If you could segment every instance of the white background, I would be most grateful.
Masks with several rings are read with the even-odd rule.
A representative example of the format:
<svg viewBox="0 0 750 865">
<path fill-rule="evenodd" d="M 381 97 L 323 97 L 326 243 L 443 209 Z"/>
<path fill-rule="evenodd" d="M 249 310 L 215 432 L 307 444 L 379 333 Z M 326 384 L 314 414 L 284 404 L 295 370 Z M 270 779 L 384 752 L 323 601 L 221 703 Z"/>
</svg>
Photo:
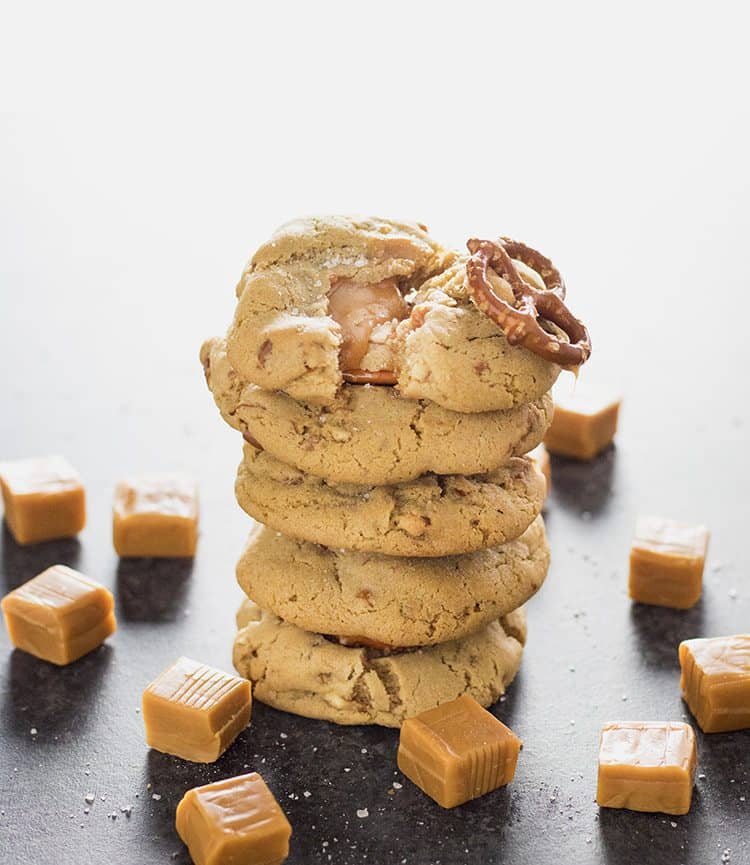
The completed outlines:
<svg viewBox="0 0 750 865">
<path fill-rule="evenodd" d="M 726 396 L 705 383 L 737 379 L 737 394 L 746 389 L 750 131 L 745 3 L 601 3 L 54 3 L 7 3 L 0 27 L 0 341 L 25 330 L 29 359 L 47 358 L 51 387 L 67 387 L 103 434 L 111 437 L 101 405 L 129 403 L 162 417 L 161 430 L 148 430 L 157 446 L 175 432 L 171 393 L 195 395 L 181 402 L 179 425 L 211 411 L 196 381 L 199 341 L 224 329 L 232 315 L 234 285 L 250 252 L 283 220 L 315 212 L 361 212 L 419 219 L 444 241 L 462 245 L 469 235 L 512 234 L 551 255 L 567 279 L 571 308 L 590 325 L 595 351 L 584 378 L 620 388 L 640 406 L 630 442 L 644 453 L 682 431 L 679 405 L 703 400 L 706 425 L 716 421 L 715 449 L 733 448 L 739 439 Z M 29 389 L 17 357 L 0 368 L 0 386 L 13 396 Z M 73 437 L 70 418 L 47 417 L 49 433 L 61 439 Z M 38 421 L 12 418 L 20 449 Z M 148 387 L 156 375 L 165 381 L 162 394 Z M 689 471 L 704 467 L 703 454 L 697 453 Z M 55 302 L 54 316 L 38 308 Z"/>
</svg>

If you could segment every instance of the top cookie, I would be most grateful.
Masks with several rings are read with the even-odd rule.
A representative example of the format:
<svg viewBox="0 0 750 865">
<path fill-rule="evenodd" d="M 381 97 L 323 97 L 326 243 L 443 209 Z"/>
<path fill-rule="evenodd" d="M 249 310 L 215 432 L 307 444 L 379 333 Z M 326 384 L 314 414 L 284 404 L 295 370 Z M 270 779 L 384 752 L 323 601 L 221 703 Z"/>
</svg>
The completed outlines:
<svg viewBox="0 0 750 865">
<path fill-rule="evenodd" d="M 229 360 L 241 378 L 266 390 L 280 390 L 303 402 L 329 406 L 345 382 L 397 385 L 403 396 L 429 400 L 458 413 L 502 410 L 538 399 L 552 386 L 561 368 L 520 346 L 511 345 L 502 330 L 474 304 L 465 287 L 466 258 L 447 250 L 431 238 L 423 225 L 372 218 L 341 217 L 310 218 L 286 224 L 256 252 L 237 286 L 238 304 L 227 338 Z M 522 280 L 542 290 L 545 283 L 535 271 L 514 259 Z M 500 294 L 512 290 L 502 277 L 492 276 Z"/>
</svg>

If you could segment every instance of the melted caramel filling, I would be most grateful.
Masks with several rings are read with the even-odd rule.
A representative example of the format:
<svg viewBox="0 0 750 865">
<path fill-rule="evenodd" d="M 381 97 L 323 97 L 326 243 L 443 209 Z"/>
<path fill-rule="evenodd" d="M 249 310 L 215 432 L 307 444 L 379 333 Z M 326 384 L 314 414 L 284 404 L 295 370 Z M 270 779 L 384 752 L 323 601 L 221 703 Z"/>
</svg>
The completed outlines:
<svg viewBox="0 0 750 865">
<path fill-rule="evenodd" d="M 387 279 L 377 283 L 359 283 L 349 279 L 335 279 L 329 294 L 329 314 L 342 328 L 342 343 L 340 353 L 340 366 L 343 373 L 360 370 L 361 362 L 367 353 L 373 328 L 394 319 L 402 320 L 408 316 L 408 308 L 395 280 Z"/>
<path fill-rule="evenodd" d="M 334 636 L 333 639 L 337 641 L 341 646 L 356 648 L 369 648 L 381 651 L 397 651 L 396 647 L 362 636 Z"/>
</svg>

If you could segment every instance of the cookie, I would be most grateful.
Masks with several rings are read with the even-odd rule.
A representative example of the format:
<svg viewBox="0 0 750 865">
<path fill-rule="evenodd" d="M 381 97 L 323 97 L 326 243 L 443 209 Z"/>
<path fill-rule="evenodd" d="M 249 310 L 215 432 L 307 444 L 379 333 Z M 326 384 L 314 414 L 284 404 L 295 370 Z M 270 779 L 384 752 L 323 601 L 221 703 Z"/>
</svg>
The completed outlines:
<svg viewBox="0 0 750 865">
<path fill-rule="evenodd" d="M 237 287 L 238 306 L 228 336 L 228 352 L 233 367 L 247 380 L 267 390 L 281 389 L 296 399 L 322 404 L 332 401 L 343 380 L 338 356 L 345 347 L 341 327 L 329 314 L 329 300 L 335 285 L 349 289 L 353 281 L 363 286 L 380 286 L 385 317 L 373 306 L 373 318 L 385 337 L 390 331 L 390 306 L 399 319 L 402 293 L 443 268 L 447 253 L 429 236 L 424 226 L 383 219 L 336 216 L 304 219 L 285 224 L 254 254 Z M 364 348 L 370 348 L 369 330 Z M 375 353 L 389 353 L 373 347 Z"/>
<path fill-rule="evenodd" d="M 372 218 L 318 217 L 284 225 L 253 257 L 237 286 L 238 304 L 227 338 L 229 360 L 242 379 L 267 390 L 280 390 L 301 401 L 317 405 L 331 405 L 344 382 L 396 385 L 407 398 L 429 400 L 458 413 L 496 411 L 537 400 L 552 386 L 561 368 L 522 347 L 511 345 L 500 327 L 477 307 L 465 288 L 467 257 L 443 248 L 419 225 Z M 513 258 L 520 278 L 542 290 L 545 282 L 534 270 Z M 512 295 L 511 286 L 494 273 L 491 280 L 499 295 Z"/>
<path fill-rule="evenodd" d="M 345 384 L 329 407 L 301 403 L 280 392 L 269 392 L 242 381 L 229 363 L 224 340 L 208 340 L 201 351 L 207 382 L 224 419 L 232 426 L 249 435 L 272 456 L 299 469 L 332 482 L 379 485 L 409 481 L 430 472 L 442 475 L 487 473 L 506 463 L 511 457 L 524 454 L 540 443 L 552 419 L 552 398 L 548 393 L 537 400 L 502 411 L 479 413 L 452 412 L 429 401 L 403 399 L 394 388 Z"/>
<path fill-rule="evenodd" d="M 262 609 L 249 600 L 243 604 L 237 617 L 240 630 L 235 640 L 233 658 L 237 672 L 254 682 L 254 697 L 276 708 L 308 717 L 332 721 L 339 724 L 376 724 L 397 728 L 405 719 L 468 693 L 483 706 L 489 706 L 503 694 L 519 668 L 526 635 L 525 612 L 520 609 L 492 622 L 470 636 L 433 646 L 383 655 L 373 649 L 345 647 L 318 634 L 303 630 Z"/>
<path fill-rule="evenodd" d="M 290 536 L 331 547 L 396 556 L 432 557 L 459 554 L 502 545 L 520 536 L 541 512 L 545 495 L 545 479 L 529 459 L 514 457 L 504 466 L 488 474 L 469 476 L 428 474 L 407 483 L 384 486 L 332 484 L 279 461 L 250 443 L 246 443 L 235 486 L 237 499 L 241 507 L 258 521 Z"/>
<path fill-rule="evenodd" d="M 474 305 L 466 291 L 466 257 L 462 256 L 443 272 L 422 284 L 412 297 L 413 314 L 397 326 L 398 387 L 402 395 L 414 399 L 428 399 L 456 412 L 484 412 L 501 410 L 537 399 L 551 388 L 560 373 L 560 367 L 519 346 L 512 346 L 497 325 Z M 535 272 L 515 261 L 518 271 L 533 284 L 544 286 Z"/>
<path fill-rule="evenodd" d="M 304 630 L 400 646 L 430 645 L 460 638 L 474 632 L 525 603 L 539 589 L 546 576 L 550 557 L 542 517 L 538 517 L 522 536 L 501 547 L 464 555 L 439 558 L 406 558 L 333 550 L 286 536 L 261 526 L 252 533 L 237 567 L 237 578 L 242 590 L 260 606 Z"/>
</svg>

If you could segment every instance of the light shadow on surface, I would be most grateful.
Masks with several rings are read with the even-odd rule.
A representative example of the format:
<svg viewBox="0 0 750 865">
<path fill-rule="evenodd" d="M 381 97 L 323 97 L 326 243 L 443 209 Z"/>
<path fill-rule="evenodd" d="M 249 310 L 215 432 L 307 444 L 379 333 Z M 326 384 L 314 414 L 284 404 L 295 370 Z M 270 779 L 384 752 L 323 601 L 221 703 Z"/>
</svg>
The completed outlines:
<svg viewBox="0 0 750 865">
<path fill-rule="evenodd" d="M 138 622 L 168 622 L 176 619 L 186 598 L 193 567 L 193 559 L 185 558 L 134 558 L 120 560 L 117 569 L 117 592 L 119 613 L 124 620 Z"/>
<path fill-rule="evenodd" d="M 573 509 L 579 513 L 587 512 L 594 518 L 604 512 L 612 494 L 615 472 L 617 451 L 615 446 L 611 446 L 593 460 L 586 462 L 578 461 L 558 456 L 551 456 L 552 487 L 551 492 L 551 499 L 566 508 Z"/>
<path fill-rule="evenodd" d="M 101 680 L 110 665 L 114 652 L 110 645 L 104 644 L 77 661 L 62 667 L 49 663 L 17 649 L 12 652 L 8 660 L 7 687 L 4 702 L 3 721 L 8 734 L 28 739 L 31 726 L 43 730 L 47 740 L 51 734 L 80 736 L 101 695 Z"/>
<path fill-rule="evenodd" d="M 652 669 L 667 670 L 679 670 L 678 648 L 681 641 L 703 635 L 704 602 L 702 598 L 694 607 L 688 610 L 677 610 L 669 608 L 637 603 L 632 603 L 630 613 L 630 622 L 639 650 L 639 656 L 644 665 Z"/>
<path fill-rule="evenodd" d="M 676 865 L 704 865 L 705 859 L 697 849 L 699 840 L 705 832 L 704 822 L 707 818 L 707 810 L 701 801 L 700 791 L 694 790 L 692 808 L 688 815 L 674 816 L 657 813 L 642 813 L 623 809 L 599 808 L 599 833 L 604 865 L 634 865 L 644 863 L 668 863 Z M 644 849 L 648 849 L 648 858 L 644 858 Z M 692 853 L 695 844 L 697 853 Z"/>
<path fill-rule="evenodd" d="M 80 555 L 80 541 L 76 538 L 64 539 L 26 546 L 17 544 L 3 520 L 0 536 L 0 562 L 2 566 L 2 576 L 6 592 L 11 591 L 51 566 L 57 564 L 64 564 L 76 568 Z"/>
</svg>

